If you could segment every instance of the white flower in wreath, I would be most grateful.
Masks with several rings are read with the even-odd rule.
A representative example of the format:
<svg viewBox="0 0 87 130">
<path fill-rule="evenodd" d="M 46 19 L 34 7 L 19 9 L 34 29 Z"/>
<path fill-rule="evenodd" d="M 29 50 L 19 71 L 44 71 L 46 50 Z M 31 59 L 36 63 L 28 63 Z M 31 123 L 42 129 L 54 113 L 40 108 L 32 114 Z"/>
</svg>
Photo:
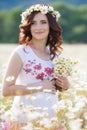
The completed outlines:
<svg viewBox="0 0 87 130">
<path fill-rule="evenodd" d="M 26 11 L 25 11 L 20 15 L 23 17 L 27 17 L 27 15 L 28 15 Z"/>
<path fill-rule="evenodd" d="M 34 10 L 34 6 L 31 6 L 29 10 L 31 11 L 29 12 L 33 12 Z"/>
<path fill-rule="evenodd" d="M 46 6 L 42 6 L 41 5 L 40 10 L 42 14 L 47 14 L 48 12 L 48 7 Z"/>
<path fill-rule="evenodd" d="M 34 11 L 39 11 L 40 9 L 40 4 L 38 4 L 34 7 Z"/>
<path fill-rule="evenodd" d="M 53 12 L 54 10 L 54 8 L 50 6 L 49 5 L 49 9 L 48 7 L 49 12 Z"/>
<path fill-rule="evenodd" d="M 29 15 L 31 14 L 31 10 L 29 9 L 26 10 L 28 16 Z"/>
<path fill-rule="evenodd" d="M 53 16 L 55 13 L 56 20 L 61 16 L 59 12 L 58 11 L 54 11 Z"/>
</svg>

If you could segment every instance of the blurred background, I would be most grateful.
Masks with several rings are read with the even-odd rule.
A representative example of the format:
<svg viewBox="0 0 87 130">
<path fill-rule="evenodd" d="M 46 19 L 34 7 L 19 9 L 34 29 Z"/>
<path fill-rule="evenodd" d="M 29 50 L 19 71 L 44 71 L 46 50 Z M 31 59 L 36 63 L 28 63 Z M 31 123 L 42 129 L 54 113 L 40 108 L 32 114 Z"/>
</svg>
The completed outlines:
<svg viewBox="0 0 87 130">
<path fill-rule="evenodd" d="M 62 26 L 63 32 L 63 37 L 65 42 L 72 43 L 87 43 L 87 0 L 3 0 L 1 1 L 0 2 L 0 43 L 16 43 L 18 42 L 19 26 L 21 19 L 20 15 L 22 11 L 23 11 L 31 5 L 33 4 L 40 3 L 48 4 L 52 5 L 55 9 L 59 11 L 61 15 L 61 17 L 58 22 Z"/>
<path fill-rule="evenodd" d="M 21 19 L 20 14 L 27 8 L 33 4 L 40 3 L 48 4 L 53 6 L 54 8 L 60 12 L 61 16 L 61 17 L 58 22 L 61 26 L 63 31 L 63 36 L 64 44 L 63 42 L 64 49 L 66 54 L 75 58 L 79 58 L 81 62 L 81 69 L 87 72 L 87 0 L 3 0 L 1 1 L 0 2 L 0 54 L 1 52 L 0 59 L 0 66 L 7 62 L 9 56 L 12 51 L 18 44 L 19 31 L 19 27 Z"/>
</svg>

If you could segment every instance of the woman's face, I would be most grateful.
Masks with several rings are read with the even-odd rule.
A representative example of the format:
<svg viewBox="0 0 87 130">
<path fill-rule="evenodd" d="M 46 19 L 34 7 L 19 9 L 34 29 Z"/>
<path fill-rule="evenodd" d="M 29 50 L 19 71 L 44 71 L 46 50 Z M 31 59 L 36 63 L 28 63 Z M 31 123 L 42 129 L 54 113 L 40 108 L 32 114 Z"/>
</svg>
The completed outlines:
<svg viewBox="0 0 87 130">
<path fill-rule="evenodd" d="M 35 40 L 40 40 L 44 39 L 48 40 L 47 39 L 49 32 L 49 25 L 48 20 L 46 16 L 46 15 L 39 13 L 35 15 L 32 21 L 30 30 L 31 32 L 32 38 L 37 39 Z"/>
</svg>

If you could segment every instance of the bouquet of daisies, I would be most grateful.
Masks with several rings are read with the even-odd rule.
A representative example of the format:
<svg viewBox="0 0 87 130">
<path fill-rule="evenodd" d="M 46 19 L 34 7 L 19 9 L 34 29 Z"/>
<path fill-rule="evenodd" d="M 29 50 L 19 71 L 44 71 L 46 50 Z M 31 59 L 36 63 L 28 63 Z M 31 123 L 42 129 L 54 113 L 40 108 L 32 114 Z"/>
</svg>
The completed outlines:
<svg viewBox="0 0 87 130">
<path fill-rule="evenodd" d="M 60 57 L 54 58 L 53 62 L 54 64 L 54 78 L 58 78 L 58 76 L 62 76 L 67 77 L 67 78 L 72 76 L 76 74 L 77 74 L 77 67 L 78 61 L 77 60 L 73 60 L 71 57 L 67 57 L 62 55 L 58 56 Z M 56 88 L 60 90 L 60 87 L 56 86 Z"/>
<path fill-rule="evenodd" d="M 78 61 L 77 60 L 73 60 L 71 57 L 59 56 L 60 57 L 56 58 L 53 60 L 54 64 L 55 68 L 54 66 L 55 77 L 62 76 L 66 77 L 71 76 L 76 73 L 77 73 L 76 66 L 78 63 Z"/>
</svg>

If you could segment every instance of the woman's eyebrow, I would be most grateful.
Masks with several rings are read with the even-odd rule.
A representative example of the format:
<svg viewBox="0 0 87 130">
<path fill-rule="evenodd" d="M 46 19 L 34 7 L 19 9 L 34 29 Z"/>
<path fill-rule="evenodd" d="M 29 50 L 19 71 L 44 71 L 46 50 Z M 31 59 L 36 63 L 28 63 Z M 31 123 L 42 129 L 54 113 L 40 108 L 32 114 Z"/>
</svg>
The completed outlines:
<svg viewBox="0 0 87 130">
<path fill-rule="evenodd" d="M 31 21 L 34 23 L 39 21 L 33 20 Z M 44 19 L 40 20 L 41 21 L 48 21 L 46 20 L 42 20 Z"/>
<path fill-rule="evenodd" d="M 33 20 L 32 19 L 31 23 L 35 23 L 37 21 Z"/>
<path fill-rule="evenodd" d="M 48 21 L 46 20 L 40 20 L 43 21 Z"/>
</svg>

